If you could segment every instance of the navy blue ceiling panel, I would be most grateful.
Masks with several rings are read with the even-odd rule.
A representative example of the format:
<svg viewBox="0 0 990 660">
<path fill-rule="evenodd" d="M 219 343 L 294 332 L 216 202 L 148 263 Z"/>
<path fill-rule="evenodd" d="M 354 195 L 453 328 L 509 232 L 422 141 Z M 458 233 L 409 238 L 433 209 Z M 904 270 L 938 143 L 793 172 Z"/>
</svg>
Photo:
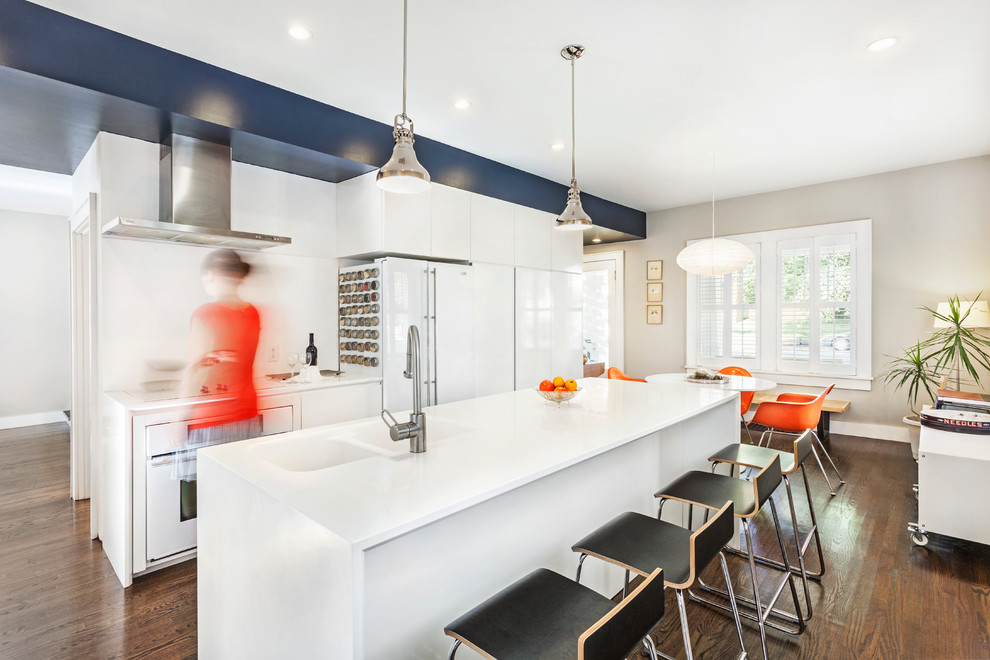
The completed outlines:
<svg viewBox="0 0 990 660">
<path fill-rule="evenodd" d="M 170 131 L 230 144 L 235 160 L 329 181 L 341 181 L 376 168 L 390 157 L 393 144 L 391 126 L 316 101 L 85 22 L 23 0 L 0 0 L 0 163 L 71 174 L 100 130 L 151 141 L 161 141 Z M 421 136 L 415 141 L 418 156 L 436 182 L 558 214 L 566 204 L 566 186 Z M 646 213 L 584 193 L 583 205 L 599 225 L 640 238 L 645 237 Z"/>
</svg>

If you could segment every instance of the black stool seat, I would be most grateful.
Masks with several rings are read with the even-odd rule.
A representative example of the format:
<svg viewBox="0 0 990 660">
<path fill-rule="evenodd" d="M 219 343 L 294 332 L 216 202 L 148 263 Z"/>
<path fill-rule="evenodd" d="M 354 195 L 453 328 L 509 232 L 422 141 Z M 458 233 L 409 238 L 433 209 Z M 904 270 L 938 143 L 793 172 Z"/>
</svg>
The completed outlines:
<svg viewBox="0 0 990 660">
<path fill-rule="evenodd" d="M 792 474 L 797 470 L 798 466 L 795 461 L 795 456 L 793 452 L 786 452 L 771 448 L 754 445 L 735 443 L 723 448 L 710 457 L 708 461 L 729 463 L 736 465 L 761 469 L 770 463 L 774 456 L 780 456 L 780 465 L 782 474 Z"/>
<path fill-rule="evenodd" d="M 758 512 L 759 507 L 752 483 L 729 476 L 694 470 L 682 475 L 654 495 L 659 497 L 697 504 L 713 509 L 718 509 L 728 500 L 733 501 L 734 516 L 746 518 L 754 516 Z"/>
<path fill-rule="evenodd" d="M 501 659 L 578 658 L 578 637 L 616 606 L 611 600 L 584 586 L 547 569 L 538 569 L 484 602 L 445 627 L 445 633 L 488 656 Z"/>
<path fill-rule="evenodd" d="M 572 550 L 617 564 L 640 575 L 648 575 L 657 567 L 663 567 L 665 582 L 669 585 L 686 583 L 691 577 L 691 561 L 690 542 L 692 531 L 671 523 L 633 512 L 627 512 L 618 516 L 573 545 Z"/>
</svg>

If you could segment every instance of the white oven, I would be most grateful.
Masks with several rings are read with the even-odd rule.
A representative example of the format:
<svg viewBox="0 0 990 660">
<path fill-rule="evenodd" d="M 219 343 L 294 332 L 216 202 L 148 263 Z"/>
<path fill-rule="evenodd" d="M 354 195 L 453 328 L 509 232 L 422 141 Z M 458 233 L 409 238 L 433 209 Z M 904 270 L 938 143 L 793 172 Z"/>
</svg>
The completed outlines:
<svg viewBox="0 0 990 660">
<path fill-rule="evenodd" d="M 174 464 L 178 459 L 176 452 L 187 446 L 189 421 L 177 421 L 146 426 L 146 522 L 147 538 L 146 553 L 148 561 L 158 560 L 192 548 L 196 546 L 196 485 L 194 481 L 185 481 L 175 477 Z M 291 431 L 293 427 L 293 412 L 292 405 L 259 410 L 262 421 L 262 435 L 271 435 Z"/>
</svg>

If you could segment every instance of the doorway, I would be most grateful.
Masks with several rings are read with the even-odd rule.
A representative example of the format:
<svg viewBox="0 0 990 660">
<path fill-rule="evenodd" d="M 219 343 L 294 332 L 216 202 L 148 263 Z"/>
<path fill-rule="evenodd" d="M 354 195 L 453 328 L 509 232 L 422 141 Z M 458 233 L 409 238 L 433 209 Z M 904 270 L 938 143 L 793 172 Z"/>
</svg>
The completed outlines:
<svg viewBox="0 0 990 660">
<path fill-rule="evenodd" d="M 583 292 L 583 313 L 584 343 L 583 350 L 587 364 L 602 363 L 604 370 L 614 366 L 624 371 L 624 251 L 612 251 L 584 255 Z"/>
<path fill-rule="evenodd" d="M 94 230 L 93 224 L 97 217 L 96 195 L 91 193 L 70 217 L 71 329 L 72 344 L 71 363 L 70 490 L 73 500 L 90 498 L 92 484 L 95 480 L 94 471 L 99 468 L 92 457 L 95 453 L 93 446 L 96 441 L 96 411 L 99 381 L 97 352 L 98 340 L 95 320 L 96 312 L 98 227 Z M 96 522 L 94 512 L 91 516 L 91 535 L 95 538 Z M 93 502 L 91 512 L 97 511 Z"/>
</svg>

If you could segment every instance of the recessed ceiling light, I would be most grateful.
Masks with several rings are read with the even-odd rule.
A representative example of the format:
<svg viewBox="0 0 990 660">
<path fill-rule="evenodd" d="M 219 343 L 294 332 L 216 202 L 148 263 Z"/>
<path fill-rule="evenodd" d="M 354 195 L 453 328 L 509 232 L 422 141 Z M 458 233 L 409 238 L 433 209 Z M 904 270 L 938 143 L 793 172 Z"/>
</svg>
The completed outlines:
<svg viewBox="0 0 990 660">
<path fill-rule="evenodd" d="M 464 99 L 460 99 L 454 102 L 454 107 L 460 110 L 464 110 L 468 109 L 471 105 L 470 101 Z"/>
<path fill-rule="evenodd" d="M 867 46 L 867 50 L 873 52 L 884 50 L 896 44 L 898 40 L 896 37 L 885 37 L 871 43 Z"/>
<path fill-rule="evenodd" d="M 563 150 L 566 146 L 562 143 L 558 142 L 550 144 L 550 148 L 555 151 L 559 151 Z"/>
<path fill-rule="evenodd" d="M 291 37 L 302 41 L 310 39 L 312 36 L 312 32 L 304 26 L 296 24 L 290 27 L 288 31 Z"/>
</svg>

